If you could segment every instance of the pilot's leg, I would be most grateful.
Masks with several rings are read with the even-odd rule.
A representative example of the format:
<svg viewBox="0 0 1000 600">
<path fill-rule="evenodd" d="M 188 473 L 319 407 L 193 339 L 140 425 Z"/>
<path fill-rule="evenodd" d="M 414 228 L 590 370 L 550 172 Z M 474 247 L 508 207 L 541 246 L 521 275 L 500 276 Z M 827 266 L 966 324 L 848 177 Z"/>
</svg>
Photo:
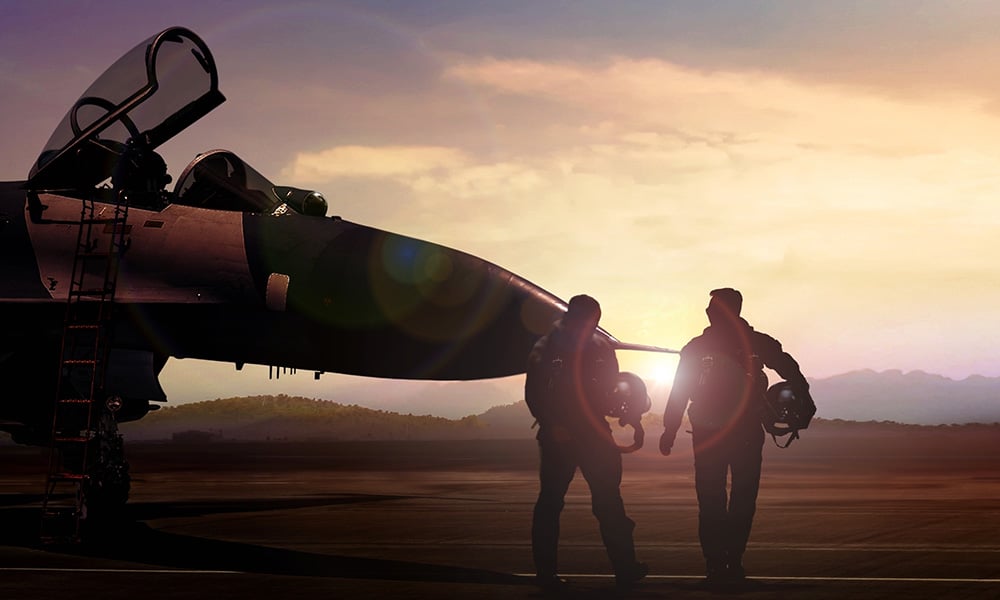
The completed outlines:
<svg viewBox="0 0 1000 600">
<path fill-rule="evenodd" d="M 734 440 L 732 458 L 732 488 L 729 509 L 729 532 L 726 551 L 729 574 L 732 579 L 743 579 L 744 575 L 742 560 L 750 534 L 755 512 L 761 474 L 762 458 L 762 450 L 764 435 L 759 426 Z"/>
<path fill-rule="evenodd" d="M 727 489 L 728 463 L 719 432 L 712 430 L 705 431 L 696 428 L 693 433 L 695 472 L 695 484 L 699 508 L 699 537 L 706 562 L 706 570 L 709 580 L 719 580 L 725 577 L 726 571 Z"/>
<path fill-rule="evenodd" d="M 587 448 L 581 450 L 580 469 L 588 484 L 591 492 L 593 513 L 599 522 L 601 535 L 616 574 L 621 578 L 635 578 L 636 570 L 640 568 L 636 560 L 633 537 L 635 523 L 627 516 L 620 490 L 622 475 L 622 460 L 620 452 L 612 445 L 592 444 Z"/>
<path fill-rule="evenodd" d="M 541 580 L 555 578 L 557 571 L 557 553 L 560 530 L 559 520 L 564 504 L 564 497 L 575 473 L 577 465 L 571 449 L 560 443 L 540 440 L 540 491 L 534 508 L 532 524 L 532 548 L 537 577 Z"/>
</svg>

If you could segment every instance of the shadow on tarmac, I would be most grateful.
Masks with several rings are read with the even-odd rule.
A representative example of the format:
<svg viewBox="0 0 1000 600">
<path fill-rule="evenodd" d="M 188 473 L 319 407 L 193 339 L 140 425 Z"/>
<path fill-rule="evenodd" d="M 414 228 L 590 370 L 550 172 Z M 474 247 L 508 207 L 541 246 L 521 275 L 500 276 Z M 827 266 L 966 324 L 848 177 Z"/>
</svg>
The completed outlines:
<svg viewBox="0 0 1000 600">
<path fill-rule="evenodd" d="M 749 594 L 756 595 L 764 594 L 792 598 L 803 597 L 804 592 L 814 588 L 812 584 L 788 582 L 770 582 L 752 579 L 748 579 L 740 583 L 718 584 L 709 584 L 704 581 L 678 583 L 676 587 L 677 591 L 702 591 L 718 596 L 731 596 L 736 597 Z"/>
<path fill-rule="evenodd" d="M 142 520 L 305 508 L 349 503 L 380 502 L 403 498 L 395 496 L 357 494 L 307 498 L 241 501 L 236 502 L 210 501 L 128 504 L 121 519 L 100 523 L 88 523 L 84 533 L 85 541 L 77 545 L 45 546 L 40 548 L 50 552 L 84 557 L 125 561 L 167 568 L 232 571 L 260 574 L 397 581 L 497 584 L 504 585 L 526 585 L 532 581 L 507 573 L 406 561 L 328 555 L 168 533 L 151 528 Z M 15 503 L 40 503 L 40 497 L 18 494 L 18 498 L 0 497 L 0 545 L 39 548 L 40 508 L 25 506 L 7 507 Z"/>
<path fill-rule="evenodd" d="M 41 505 L 43 498 L 43 494 L 26 494 L 20 493 L 18 494 L 10 494 L 0 495 L 0 507 L 7 506 L 15 506 L 27 504 Z"/>
<path fill-rule="evenodd" d="M 739 584 L 719 585 L 709 585 L 703 580 L 694 578 L 685 580 L 644 580 L 628 588 L 619 588 L 605 581 L 576 580 L 569 576 L 569 583 L 565 588 L 557 591 L 537 591 L 532 597 L 581 600 L 592 599 L 619 599 L 641 600 L 649 598 L 683 598 L 687 599 L 736 598 L 760 599 L 765 598 L 808 598 L 816 586 L 809 584 L 790 582 L 768 582 L 751 579 Z"/>
<path fill-rule="evenodd" d="M 234 501 L 230 500 L 217 500 L 166 502 L 127 503 L 125 507 L 125 522 L 184 517 L 196 517 L 219 514 L 288 510 L 348 504 L 380 502 L 406 499 L 408 496 L 358 494 L 336 494 L 336 495 L 294 498 L 259 499 Z"/>
</svg>

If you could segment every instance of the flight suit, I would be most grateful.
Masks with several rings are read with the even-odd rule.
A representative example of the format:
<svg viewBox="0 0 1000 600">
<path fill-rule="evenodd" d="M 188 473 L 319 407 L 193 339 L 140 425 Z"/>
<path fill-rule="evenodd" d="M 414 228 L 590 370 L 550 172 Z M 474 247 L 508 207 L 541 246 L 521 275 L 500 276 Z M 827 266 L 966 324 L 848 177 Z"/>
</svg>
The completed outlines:
<svg viewBox="0 0 1000 600">
<path fill-rule="evenodd" d="M 598 520 L 602 539 L 618 579 L 627 578 L 641 567 L 636 563 L 633 539 L 634 523 L 626 514 L 620 491 L 622 460 L 605 417 L 608 397 L 617 380 L 618 364 L 613 350 L 603 338 L 591 333 L 579 334 L 559 325 L 553 332 L 539 340 L 530 354 L 526 380 L 526 398 L 539 426 L 537 437 L 540 453 L 540 491 L 534 508 L 532 524 L 532 547 L 536 571 L 540 578 L 555 577 L 557 570 L 557 549 L 560 530 L 559 523 L 566 493 L 578 467 L 582 473 L 591 491 L 593 513 Z"/>
<path fill-rule="evenodd" d="M 691 423 L 695 469 L 695 484 L 699 508 L 699 536 L 710 579 L 725 577 L 743 579 L 742 559 L 749 537 L 755 512 L 760 480 L 764 434 L 759 417 L 768 380 L 762 369 L 765 365 L 797 387 L 807 392 L 808 385 L 796 362 L 773 337 L 753 330 L 745 320 L 739 317 L 735 324 L 725 327 L 712 325 L 683 348 L 664 416 L 665 433 L 660 448 L 669 452 L 686 409 Z M 732 484 L 727 495 L 727 479 L 730 475 Z"/>
</svg>

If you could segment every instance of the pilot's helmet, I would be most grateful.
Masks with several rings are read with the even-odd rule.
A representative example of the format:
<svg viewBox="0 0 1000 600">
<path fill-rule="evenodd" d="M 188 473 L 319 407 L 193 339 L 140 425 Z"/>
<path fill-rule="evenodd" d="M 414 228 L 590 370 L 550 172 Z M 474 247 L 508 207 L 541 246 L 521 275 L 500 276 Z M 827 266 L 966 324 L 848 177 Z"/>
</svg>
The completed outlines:
<svg viewBox="0 0 1000 600">
<path fill-rule="evenodd" d="M 646 386 L 641 378 L 632 372 L 621 372 L 610 397 L 610 403 L 607 416 L 619 418 L 623 424 L 630 424 L 634 425 L 640 422 L 643 415 L 651 409 L 651 402 Z"/>
<path fill-rule="evenodd" d="M 808 410 L 804 400 L 787 381 L 781 381 L 769 387 L 766 392 L 762 416 L 762 423 L 766 431 L 777 436 L 788 434 L 807 427 L 812 415 Z"/>
</svg>

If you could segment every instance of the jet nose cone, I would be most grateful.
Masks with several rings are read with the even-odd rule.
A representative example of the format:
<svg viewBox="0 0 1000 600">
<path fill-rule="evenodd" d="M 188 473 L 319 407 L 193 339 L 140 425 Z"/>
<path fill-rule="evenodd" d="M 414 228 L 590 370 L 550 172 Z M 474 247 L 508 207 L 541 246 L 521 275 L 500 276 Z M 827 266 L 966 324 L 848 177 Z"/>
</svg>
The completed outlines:
<svg viewBox="0 0 1000 600">
<path fill-rule="evenodd" d="M 382 316 L 413 337 L 429 341 L 471 340 L 485 336 L 496 336 L 499 343 L 504 338 L 537 337 L 545 333 L 561 312 L 558 299 L 508 271 L 478 257 L 437 245 L 397 236 L 386 236 L 374 254 L 370 281 L 371 291 Z"/>
<path fill-rule="evenodd" d="M 326 351 L 332 363 L 326 370 L 384 377 L 416 379 L 476 379 L 506 376 L 524 372 L 530 349 L 564 311 L 561 300 L 514 274 L 478 257 L 439 245 L 362 226 L 344 223 L 344 229 L 330 241 L 307 278 L 292 278 L 288 301 L 289 309 L 308 317 L 335 347 Z"/>
<path fill-rule="evenodd" d="M 535 341 L 549 329 L 562 310 L 557 298 L 494 264 L 474 256 L 437 245 L 395 235 L 384 235 L 370 247 L 367 292 L 378 314 L 372 315 L 392 332 L 394 349 L 403 364 L 411 361 L 418 365 L 414 375 L 438 379 L 473 379 L 511 375 L 524 371 L 529 353 Z"/>
<path fill-rule="evenodd" d="M 471 379 L 502 376 L 523 372 L 530 351 L 535 341 L 549 329 L 562 310 L 558 299 L 514 274 L 480 258 L 442 246 L 394 235 L 385 235 L 371 248 L 367 285 L 373 306 L 377 307 L 376 319 L 388 326 L 396 338 L 397 352 L 404 353 L 404 348 L 412 348 L 415 354 L 435 357 L 429 362 L 421 361 L 428 377 L 448 379 Z"/>
</svg>

